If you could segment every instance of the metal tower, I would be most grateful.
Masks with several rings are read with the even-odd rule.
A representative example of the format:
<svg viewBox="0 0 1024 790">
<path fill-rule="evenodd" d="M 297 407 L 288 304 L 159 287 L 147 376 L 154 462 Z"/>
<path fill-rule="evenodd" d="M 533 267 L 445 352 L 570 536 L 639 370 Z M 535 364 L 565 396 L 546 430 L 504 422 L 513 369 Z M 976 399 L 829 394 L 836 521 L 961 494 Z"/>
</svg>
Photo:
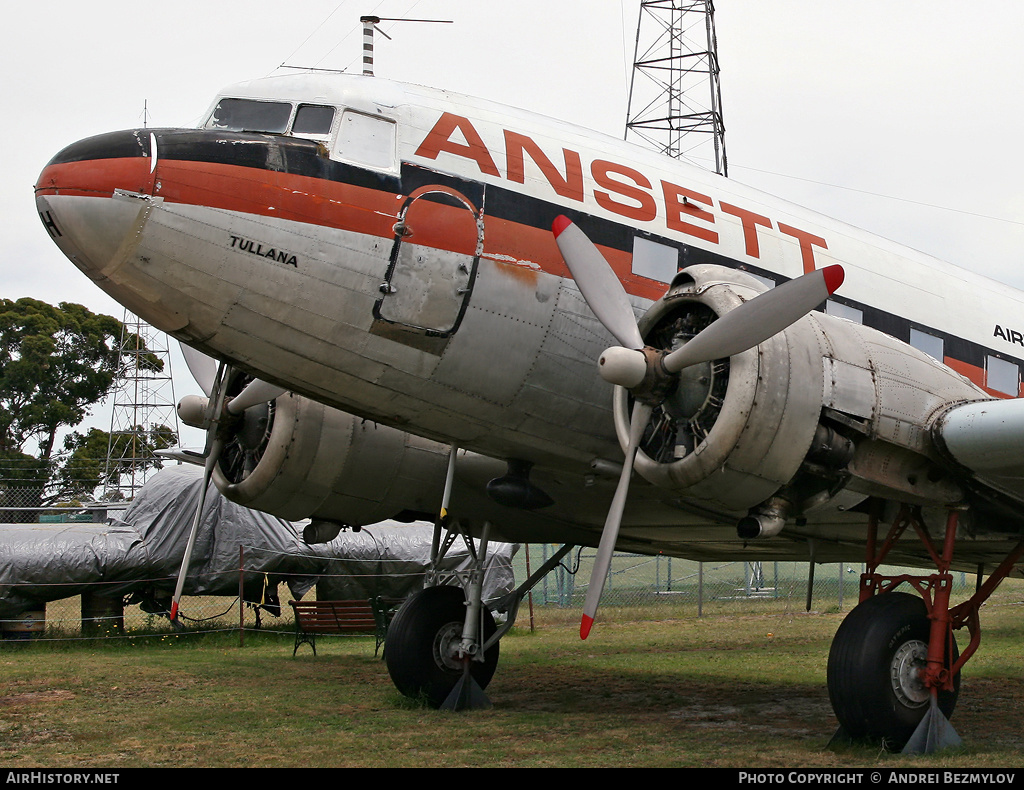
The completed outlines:
<svg viewBox="0 0 1024 790">
<path fill-rule="evenodd" d="M 104 498 L 132 499 L 151 472 L 159 468 L 159 459 L 153 451 L 176 445 L 179 428 L 174 395 L 167 336 L 142 321 L 126 309 L 124 316 L 121 343 L 122 364 L 113 398 L 113 405 L 105 473 Z"/>
<path fill-rule="evenodd" d="M 713 4 L 712 0 L 641 0 L 627 115 L 625 138 L 638 140 L 673 158 L 683 158 L 727 177 L 727 167 Z"/>
</svg>

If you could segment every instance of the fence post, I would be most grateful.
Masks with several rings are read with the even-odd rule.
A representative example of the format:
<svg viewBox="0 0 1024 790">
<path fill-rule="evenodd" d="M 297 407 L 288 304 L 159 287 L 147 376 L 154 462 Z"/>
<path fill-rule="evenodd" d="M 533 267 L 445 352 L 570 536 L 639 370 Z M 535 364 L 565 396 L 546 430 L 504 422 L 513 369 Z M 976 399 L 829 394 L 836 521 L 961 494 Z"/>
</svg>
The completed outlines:
<svg viewBox="0 0 1024 790">
<path fill-rule="evenodd" d="M 239 629 L 240 647 L 244 647 L 244 547 L 240 542 L 239 547 L 239 590 L 238 594 L 239 604 Z"/>
<path fill-rule="evenodd" d="M 124 609 L 123 600 L 120 595 L 110 596 L 97 592 L 83 592 L 81 596 L 81 628 L 83 635 L 104 636 L 110 633 L 124 634 Z"/>
<path fill-rule="evenodd" d="M 704 573 L 703 562 L 698 562 L 698 618 L 702 617 L 702 613 L 704 589 Z"/>
<path fill-rule="evenodd" d="M 531 633 L 535 632 L 535 627 L 533 603 L 533 594 L 532 589 L 527 592 L 528 599 L 530 626 Z M 531 575 L 530 548 L 530 544 L 526 542 L 525 546 L 526 574 L 528 580 Z"/>
</svg>

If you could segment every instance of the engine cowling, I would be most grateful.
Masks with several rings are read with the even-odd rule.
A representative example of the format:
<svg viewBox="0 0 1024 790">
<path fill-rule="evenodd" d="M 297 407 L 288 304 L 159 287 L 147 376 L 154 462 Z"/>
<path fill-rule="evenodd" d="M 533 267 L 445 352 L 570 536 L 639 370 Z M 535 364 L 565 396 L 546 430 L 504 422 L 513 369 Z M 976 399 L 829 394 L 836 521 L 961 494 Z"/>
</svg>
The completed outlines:
<svg viewBox="0 0 1024 790">
<path fill-rule="evenodd" d="M 674 390 L 654 412 L 640 446 L 634 468 L 644 479 L 712 510 L 736 516 L 742 538 L 775 535 L 789 518 L 802 515 L 842 495 L 846 507 L 871 494 L 913 502 L 958 501 L 963 494 L 947 475 L 926 430 L 932 414 L 947 403 L 984 397 L 983 391 L 923 353 L 876 330 L 815 311 L 754 348 L 734 356 L 684 369 Z M 766 286 L 743 272 L 713 265 L 693 265 L 678 274 L 664 297 L 653 305 L 638 325 L 647 345 L 671 351 L 688 341 L 714 319 L 765 290 Z M 619 386 L 615 394 L 615 421 L 620 444 L 628 440 L 631 395 Z"/>
<path fill-rule="evenodd" d="M 426 513 L 437 512 L 438 481 L 444 479 L 448 450 L 446 446 L 359 418 L 290 392 L 269 403 L 247 409 L 241 421 L 234 426 L 212 478 L 223 495 L 234 502 L 293 521 L 308 518 L 358 526 L 400 516 L 403 512 Z"/>
<path fill-rule="evenodd" d="M 655 412 L 636 459 L 636 471 L 656 486 L 677 490 L 729 511 L 743 511 L 760 504 L 793 478 L 810 446 L 819 418 L 822 399 L 821 354 L 791 354 L 791 347 L 819 347 L 812 327 L 806 318 L 754 348 L 733 357 L 697 365 L 682 371 L 678 386 Z M 654 304 L 639 324 L 646 343 L 657 348 L 676 349 L 718 317 L 766 289 L 760 282 L 741 272 L 711 265 L 695 265 L 681 272 L 663 298 Z M 616 426 L 620 442 L 628 429 L 628 392 L 616 388 Z"/>
</svg>

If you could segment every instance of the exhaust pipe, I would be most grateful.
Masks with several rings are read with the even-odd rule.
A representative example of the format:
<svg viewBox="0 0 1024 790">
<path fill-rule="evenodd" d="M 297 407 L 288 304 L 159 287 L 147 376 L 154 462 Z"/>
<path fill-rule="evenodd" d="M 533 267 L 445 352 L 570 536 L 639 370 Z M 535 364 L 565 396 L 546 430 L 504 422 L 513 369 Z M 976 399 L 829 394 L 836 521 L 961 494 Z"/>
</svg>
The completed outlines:
<svg viewBox="0 0 1024 790">
<path fill-rule="evenodd" d="M 741 518 L 737 525 L 737 536 L 745 541 L 757 538 L 769 538 L 778 535 L 784 527 L 792 508 L 792 502 L 782 497 L 776 495 L 750 511 L 747 516 Z"/>
</svg>

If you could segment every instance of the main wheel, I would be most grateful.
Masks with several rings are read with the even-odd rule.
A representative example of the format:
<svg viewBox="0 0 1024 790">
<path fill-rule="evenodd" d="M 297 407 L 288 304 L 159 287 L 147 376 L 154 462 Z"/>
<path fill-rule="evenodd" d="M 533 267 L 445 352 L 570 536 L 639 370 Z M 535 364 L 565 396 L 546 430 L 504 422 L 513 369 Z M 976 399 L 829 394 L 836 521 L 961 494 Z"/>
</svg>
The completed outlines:
<svg viewBox="0 0 1024 790">
<path fill-rule="evenodd" d="M 930 623 L 924 601 L 916 596 L 899 592 L 890 592 L 873 596 L 854 608 L 837 630 L 829 654 L 827 673 L 829 694 L 835 714 L 847 735 L 858 740 L 883 741 L 889 748 L 900 748 L 910 737 L 928 709 L 931 694 L 922 681 L 919 670 L 926 664 L 930 631 Z M 959 690 L 959 671 L 954 678 L 954 690 L 938 692 L 939 709 L 948 718 L 953 713 Z M 959 657 L 953 641 L 953 656 L 947 656 L 947 667 Z"/>
<path fill-rule="evenodd" d="M 461 587 L 440 586 L 425 589 L 409 598 L 396 614 L 388 629 L 385 645 L 385 658 L 390 677 L 402 694 L 413 699 L 422 699 L 435 708 L 441 705 L 462 675 L 464 665 L 454 654 L 461 640 L 466 610 L 466 599 Z M 499 654 L 499 642 L 485 652 L 485 661 L 470 660 L 470 674 L 481 688 L 486 688 L 496 670 Z M 496 627 L 492 616 L 485 606 L 483 610 L 483 641 L 495 633 Z"/>
</svg>

